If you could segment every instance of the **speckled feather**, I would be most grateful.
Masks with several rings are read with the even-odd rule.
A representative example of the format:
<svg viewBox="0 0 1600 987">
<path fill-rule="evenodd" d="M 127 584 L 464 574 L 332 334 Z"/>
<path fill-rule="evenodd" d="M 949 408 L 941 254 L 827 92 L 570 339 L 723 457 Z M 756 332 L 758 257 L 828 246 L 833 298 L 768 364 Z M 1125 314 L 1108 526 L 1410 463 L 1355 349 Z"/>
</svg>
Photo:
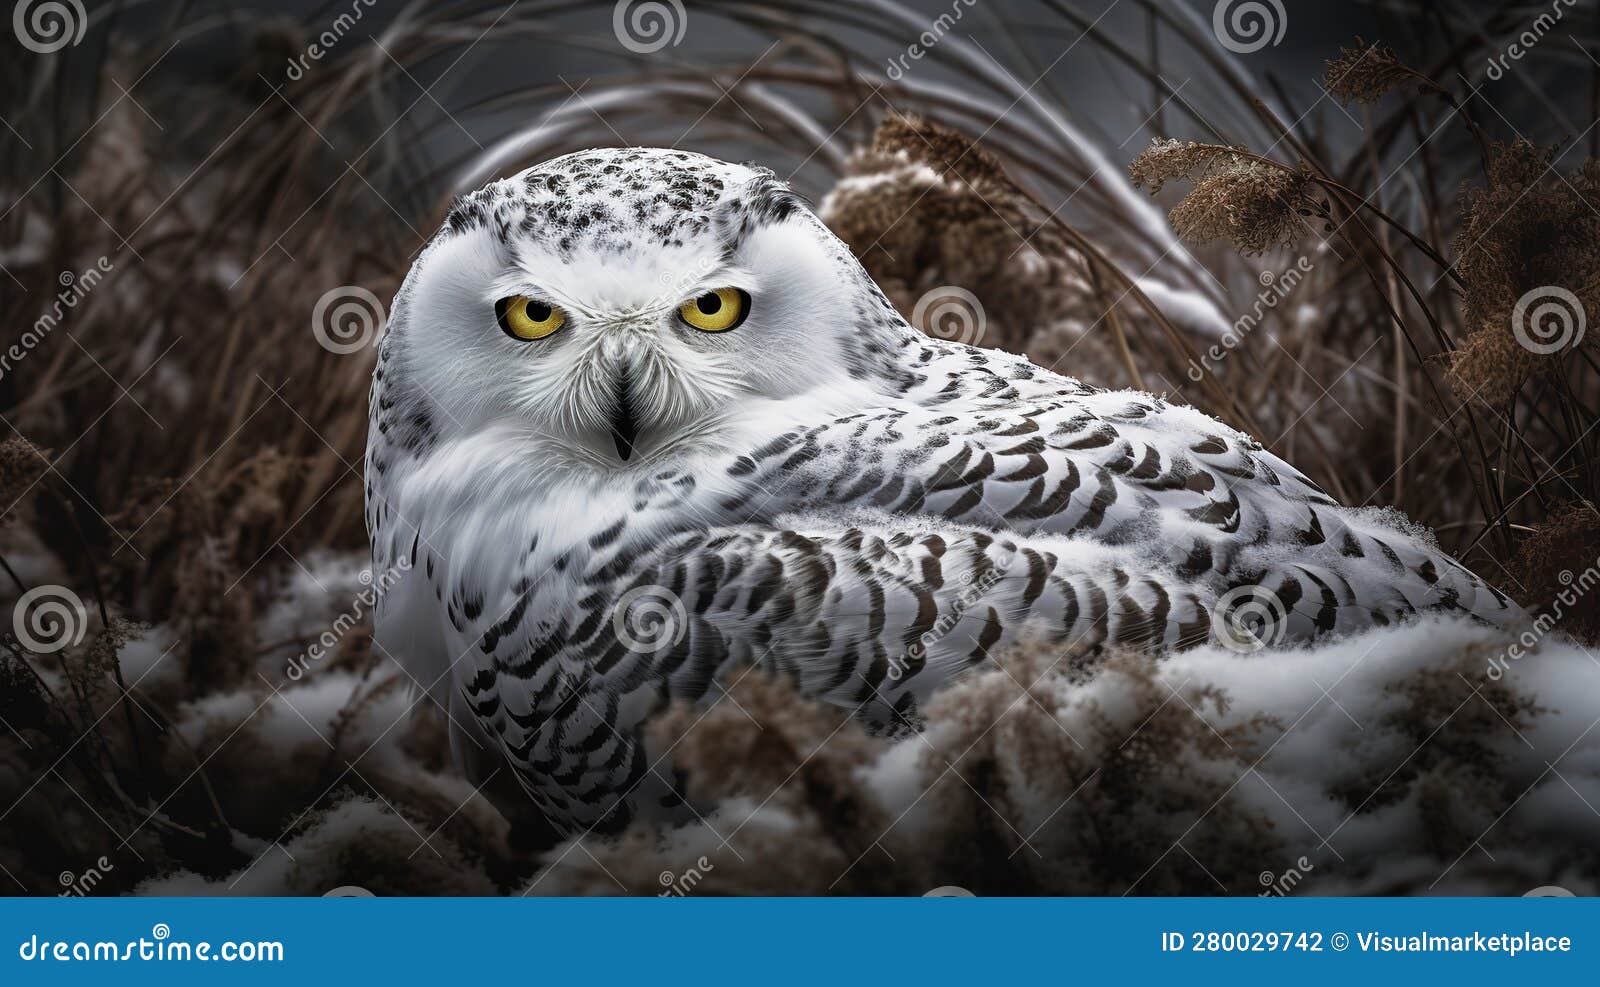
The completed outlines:
<svg viewBox="0 0 1600 987">
<path fill-rule="evenodd" d="M 508 765 L 531 801 L 560 832 L 618 828 L 636 814 L 682 812 L 668 759 L 649 749 L 640 724 L 671 701 L 714 701 L 719 675 L 755 664 L 792 676 L 805 693 L 845 707 L 881 730 L 916 729 L 919 701 L 1013 642 L 1038 639 L 1081 662 L 1107 644 L 1172 651 L 1213 637 L 1212 607 L 1234 587 L 1265 586 L 1286 607 L 1285 639 L 1300 640 L 1445 608 L 1502 620 L 1516 608 L 1415 531 L 1383 514 L 1348 510 L 1250 438 L 1198 412 L 1140 392 L 1098 390 L 1009 354 L 926 338 L 905 324 L 842 244 L 771 174 L 678 151 L 596 150 L 555 160 L 461 199 L 397 296 L 373 383 L 366 478 L 375 569 L 410 568 L 378 607 L 378 642 L 451 712 L 459 763 L 480 781 Z M 608 365 L 659 369 L 661 427 L 638 461 L 606 463 L 582 415 L 528 406 L 530 363 L 560 359 L 587 373 Z M 729 270 L 758 282 L 751 322 L 765 302 L 785 316 L 739 330 L 753 351 L 682 333 L 644 295 L 589 312 L 593 294 L 629 292 L 630 271 L 665 262 L 664 284 Z M 474 294 L 450 309 L 430 298 L 520 267 L 537 281 L 552 266 L 568 268 L 560 296 L 585 314 L 559 351 L 508 348 Z M 470 398 L 449 394 L 461 378 L 430 376 L 428 339 L 439 332 L 493 335 Z M 791 367 L 699 391 L 681 377 L 759 360 L 764 350 Z M 824 298 L 814 354 L 785 342 L 806 309 L 792 294 Z M 615 330 L 625 341 L 608 355 L 583 351 L 583 334 Z M 431 265 L 462 272 L 454 280 L 426 273 Z M 798 242 L 814 253 L 786 268 Z"/>
</svg>

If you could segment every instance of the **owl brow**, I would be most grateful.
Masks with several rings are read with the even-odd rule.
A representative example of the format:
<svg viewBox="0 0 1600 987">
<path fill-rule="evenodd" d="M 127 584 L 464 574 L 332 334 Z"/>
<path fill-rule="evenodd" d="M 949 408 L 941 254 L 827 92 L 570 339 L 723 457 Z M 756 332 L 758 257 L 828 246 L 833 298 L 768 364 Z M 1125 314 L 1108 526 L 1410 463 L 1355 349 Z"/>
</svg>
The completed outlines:
<svg viewBox="0 0 1600 987">
<path fill-rule="evenodd" d="M 592 316 L 594 312 L 581 304 L 578 300 L 535 279 L 530 271 L 519 265 L 512 265 L 506 272 L 490 281 L 489 304 L 493 304 L 499 300 L 514 295 L 519 295 L 556 305 L 571 313 Z"/>
<path fill-rule="evenodd" d="M 676 278 L 663 278 L 663 289 L 644 306 L 650 308 L 674 307 L 687 299 L 693 298 L 722 285 L 723 282 L 736 277 L 737 272 L 723 264 L 705 264 L 702 270 L 688 273 Z"/>
</svg>

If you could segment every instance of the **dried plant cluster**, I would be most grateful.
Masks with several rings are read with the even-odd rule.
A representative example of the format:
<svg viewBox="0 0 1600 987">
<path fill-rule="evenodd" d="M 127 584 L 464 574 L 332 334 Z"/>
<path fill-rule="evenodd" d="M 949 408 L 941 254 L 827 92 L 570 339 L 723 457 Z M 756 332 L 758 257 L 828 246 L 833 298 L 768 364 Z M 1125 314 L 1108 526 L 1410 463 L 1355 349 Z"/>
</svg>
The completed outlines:
<svg viewBox="0 0 1600 987">
<path fill-rule="evenodd" d="M 1285 167 L 1256 157 L 1242 150 L 1188 141 L 1157 140 L 1133 162 L 1129 170 L 1135 185 L 1156 193 L 1173 180 L 1188 180 L 1194 187 L 1168 216 L 1175 230 L 1186 239 L 1199 243 L 1220 239 L 1234 244 L 1244 255 L 1259 255 L 1275 248 L 1291 246 L 1306 236 L 1307 218 L 1328 219 L 1328 207 L 1305 166 Z"/>
<path fill-rule="evenodd" d="M 1112 297 L 1094 287 L 1091 269 L 1061 233 L 1046 222 L 1044 212 L 1018 192 L 995 157 L 935 123 L 890 117 L 869 144 L 852 155 L 844 175 L 819 205 L 823 218 L 852 248 L 900 311 L 923 330 L 942 337 L 1025 352 L 1048 368 L 1069 361 L 1077 371 L 1113 385 L 1130 386 L 1135 382 L 1118 359 L 1110 331 L 1099 332 Z M 936 323 L 938 304 L 918 304 L 925 298 L 936 301 L 949 286 L 981 289 L 981 312 L 963 312 L 948 329 Z"/>
<path fill-rule="evenodd" d="M 1376 103 L 1390 93 L 1410 84 L 1424 94 L 1438 95 L 1446 92 L 1430 79 L 1414 71 L 1402 62 L 1391 47 L 1383 44 L 1368 44 L 1358 36 L 1351 45 L 1341 48 L 1338 55 L 1327 62 L 1324 75 L 1326 90 L 1331 96 L 1345 103 Z"/>
<path fill-rule="evenodd" d="M 1600 313 L 1600 160 L 1590 158 L 1567 175 L 1553 168 L 1554 148 L 1542 148 L 1521 139 L 1494 147 L 1484 185 L 1465 188 L 1460 196 L 1461 222 L 1453 241 L 1462 283 L 1461 302 L 1468 333 L 1451 359 L 1450 378 L 1457 389 L 1501 406 L 1513 400 L 1531 376 L 1558 380 L 1566 362 L 1580 362 L 1593 371 L 1593 355 L 1600 352 L 1600 333 L 1585 332 L 1576 345 L 1586 349 L 1577 353 L 1536 353 L 1517 340 L 1517 322 L 1534 318 L 1532 313 L 1517 317 L 1517 302 L 1530 292 L 1555 287 L 1571 293 L 1583 313 Z"/>
<path fill-rule="evenodd" d="M 1596 319 L 1596 167 L 1529 143 L 1489 141 L 1480 109 L 1382 47 L 1359 42 L 1329 64 L 1327 91 L 1367 115 L 1370 145 L 1356 152 L 1280 124 L 1232 74 L 1232 104 L 1165 99 L 1160 56 L 1141 58 L 1070 4 L 1050 5 L 1064 43 L 1079 35 L 1152 85 L 1152 145 L 1131 167 L 1134 180 L 1172 209 L 1170 226 L 1067 126 L 1065 102 L 996 71 L 952 34 L 934 53 L 971 85 L 959 99 L 913 70 L 875 90 L 856 70 L 879 61 L 847 31 L 807 37 L 816 4 L 706 3 L 693 10 L 788 42 L 761 59 L 721 65 L 643 58 L 582 88 L 548 80 L 494 96 L 434 117 L 416 79 L 481 38 L 561 39 L 563 0 L 464 1 L 416 9 L 376 47 L 353 33 L 315 64 L 298 62 L 315 27 L 239 17 L 184 28 L 184 4 L 154 5 L 158 45 L 115 31 L 48 63 L 0 38 L 0 114 L 21 138 L 0 159 L 0 304 L 9 336 L 0 366 L 0 610 L 40 586 L 68 587 L 84 602 L 83 636 L 57 652 L 0 643 L 0 888 L 47 895 L 102 856 L 114 864 L 93 892 L 319 893 L 351 883 L 381 894 L 654 893 L 705 859 L 693 893 L 914 893 L 953 883 L 980 893 L 1252 893 L 1303 857 L 1314 866 L 1294 893 L 1597 890 L 1591 819 L 1572 789 L 1595 804 L 1592 664 L 1556 634 L 1493 682 L 1483 669 L 1507 644 L 1460 625 L 1284 656 L 1101 656 L 1073 675 L 1052 654 L 1023 650 L 933 704 L 925 733 L 888 741 L 758 675 L 728 684 L 739 707 L 675 711 L 655 728 L 680 755 L 684 786 L 708 823 L 529 851 L 451 769 L 442 717 L 372 644 L 362 594 L 361 466 L 372 350 L 318 345 L 312 312 L 328 290 L 356 286 L 386 300 L 460 185 L 594 143 L 676 143 L 789 171 L 909 318 L 931 290 L 963 288 L 982 309 L 982 339 L 1101 386 L 1143 386 L 1244 426 L 1347 503 L 1394 503 L 1533 609 L 1545 607 L 1598 557 L 1595 341 L 1540 355 L 1518 346 L 1510 317 L 1530 289 L 1561 286 Z M 923 28 L 866 1 L 828 5 L 827 17 L 895 49 Z M 1463 185 L 1426 136 L 1441 121 L 1394 97 L 1403 90 L 1459 116 L 1438 131 L 1484 163 Z M 496 157 L 464 144 L 462 122 L 537 120 Z M 1216 48 L 1154 0 L 1137 0 L 1137 12 L 1199 53 Z M 165 51 L 180 36 L 228 54 L 209 76 Z M 1411 160 L 1415 208 L 1404 208 L 1377 161 Z M 1593 637 L 1595 608 L 1576 608 L 1558 630 Z M 1312 272 L 1289 289 L 1264 287 L 1299 257 Z M 1357 725 L 1314 688 L 1348 674 L 1335 694 Z M 326 657 L 289 671 L 336 626 Z M 611 3 L 578 4 L 609 26 Z M 450 137 L 465 157 L 429 158 Z"/>
</svg>

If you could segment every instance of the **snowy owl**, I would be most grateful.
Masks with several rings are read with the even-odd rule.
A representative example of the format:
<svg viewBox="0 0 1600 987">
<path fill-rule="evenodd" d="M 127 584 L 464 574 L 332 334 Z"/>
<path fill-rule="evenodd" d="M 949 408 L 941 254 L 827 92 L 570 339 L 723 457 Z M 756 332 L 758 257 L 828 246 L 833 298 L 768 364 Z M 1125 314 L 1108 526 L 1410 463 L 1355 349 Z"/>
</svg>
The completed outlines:
<svg viewBox="0 0 1600 987">
<path fill-rule="evenodd" d="M 399 289 L 372 380 L 365 494 L 375 573 L 387 573 L 375 641 L 449 712 L 456 764 L 478 785 L 502 773 L 557 833 L 615 830 L 637 815 L 681 812 L 668 765 L 641 725 L 671 701 L 714 701 L 720 672 L 757 664 L 884 730 L 914 726 L 919 700 L 1017 640 L 1040 641 L 1077 663 L 1112 645 L 1164 652 L 1215 639 L 1245 647 L 1311 638 L 1443 608 L 1504 620 L 1516 606 L 1397 519 L 1345 508 L 1256 441 L 1200 412 L 1142 392 L 1099 390 L 1006 353 L 929 338 L 904 321 L 840 240 L 771 172 L 674 150 L 629 149 L 583 151 L 549 161 L 460 198 Z"/>
</svg>

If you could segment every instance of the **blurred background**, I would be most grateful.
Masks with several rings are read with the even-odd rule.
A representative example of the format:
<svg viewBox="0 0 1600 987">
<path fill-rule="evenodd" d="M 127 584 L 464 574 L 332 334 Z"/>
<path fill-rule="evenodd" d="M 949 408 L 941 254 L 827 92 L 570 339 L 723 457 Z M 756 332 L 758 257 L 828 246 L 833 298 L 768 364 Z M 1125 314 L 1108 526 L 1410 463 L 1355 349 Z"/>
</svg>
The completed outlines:
<svg viewBox="0 0 1600 987">
<path fill-rule="evenodd" d="M 181 866 L 209 877 L 290 864 L 274 848 L 351 794 L 459 830 L 483 805 L 460 815 L 436 728 L 365 729 L 370 711 L 404 712 L 406 686 L 364 645 L 362 479 L 368 380 L 389 299 L 456 195 L 565 151 L 594 146 L 668 145 L 767 166 L 802 193 L 926 332 L 1013 350 L 1100 387 L 1140 387 L 1198 407 L 1248 431 L 1348 504 L 1400 509 L 1486 578 L 1538 611 L 1599 556 L 1600 379 L 1589 317 L 1600 298 L 1600 23 L 1591 4 L 1308 0 L 904 0 L 231 3 L 20 0 L 0 41 L 0 301 L 7 347 L 0 354 L 0 561 L 8 602 L 54 594 L 53 619 L 8 636 L 0 803 L 6 873 L 25 891 L 49 893 L 110 837 L 124 861 L 106 886 L 128 890 Z M 431 877 L 447 890 L 491 891 L 524 872 L 498 839 L 457 833 L 461 853 L 493 862 L 487 878 Z M 343 615 L 315 694 L 279 709 L 296 660 Z M 313 757 L 262 722 L 265 707 L 290 731 L 311 726 Z M 1600 607 L 1562 615 L 1573 634 L 1600 631 Z M 879 132 L 907 115 L 929 128 Z"/>
</svg>

